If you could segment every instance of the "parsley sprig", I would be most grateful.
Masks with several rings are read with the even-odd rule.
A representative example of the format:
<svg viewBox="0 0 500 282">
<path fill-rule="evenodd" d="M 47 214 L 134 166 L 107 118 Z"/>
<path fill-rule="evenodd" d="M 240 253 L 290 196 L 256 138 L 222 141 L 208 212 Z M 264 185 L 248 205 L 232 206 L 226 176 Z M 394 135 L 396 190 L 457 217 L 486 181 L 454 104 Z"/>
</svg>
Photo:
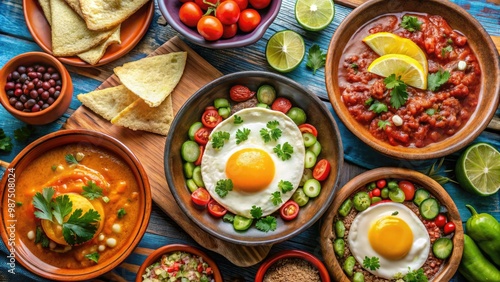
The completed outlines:
<svg viewBox="0 0 500 282">
<path fill-rule="evenodd" d="M 314 76 L 318 69 L 324 66 L 326 61 L 326 53 L 321 50 L 319 45 L 317 44 L 313 44 L 310 48 L 308 52 L 308 56 L 307 60 L 306 65 L 308 68 L 312 69 Z"/>
<path fill-rule="evenodd" d="M 282 200 L 280 191 L 276 191 L 272 193 L 271 197 L 271 201 L 275 207 L 276 206 L 277 206 L 283 202 Z"/>
<path fill-rule="evenodd" d="M 375 256 L 370 258 L 370 257 L 365 256 L 364 260 L 363 261 L 363 267 L 366 269 L 375 270 L 379 268 L 380 268 L 379 259 L 380 258 L 376 257 Z"/>
<path fill-rule="evenodd" d="M 377 124 L 380 129 L 385 130 L 385 129 L 389 124 L 390 126 L 390 122 L 386 120 L 379 120 Z"/>
<path fill-rule="evenodd" d="M 439 89 L 442 85 L 446 83 L 450 77 L 450 73 L 451 72 L 440 69 L 438 72 L 434 73 L 428 75 L 428 90 L 433 91 L 433 92 Z"/>
<path fill-rule="evenodd" d="M 13 148 L 13 146 L 11 138 L 6 135 L 3 130 L 3 129 L 0 128 L 0 150 L 6 152 L 11 152 Z"/>
<path fill-rule="evenodd" d="M 239 116 L 238 115 L 234 115 L 234 124 L 239 124 L 243 123 L 244 120 Z"/>
<path fill-rule="evenodd" d="M 273 148 L 273 152 L 277 154 L 279 158 L 280 158 L 284 161 L 285 161 L 291 158 L 291 154 L 293 154 L 293 147 L 287 142 L 285 142 L 282 146 L 281 144 L 275 145 L 277 146 Z"/>
<path fill-rule="evenodd" d="M 376 100 L 370 105 L 369 110 L 374 112 L 376 113 L 387 112 L 388 110 L 388 106 L 383 103 L 382 103 L 377 100 Z"/>
<path fill-rule="evenodd" d="M 66 162 L 70 165 L 73 164 L 77 164 L 79 163 L 76 159 L 74 155 L 70 154 L 67 154 L 65 157 Z"/>
<path fill-rule="evenodd" d="M 262 208 L 257 206 L 253 205 L 250 211 L 250 213 L 252 216 L 252 217 L 257 219 L 258 218 L 262 217 L 263 211 L 262 213 Z"/>
<path fill-rule="evenodd" d="M 411 32 L 418 31 L 421 29 L 422 22 L 418 20 L 418 18 L 414 16 L 403 16 L 402 21 L 400 25 L 403 28 Z"/>
<path fill-rule="evenodd" d="M 280 180 L 278 184 L 278 188 L 280 189 L 282 193 L 285 193 L 293 190 L 293 186 L 291 182 L 289 181 Z"/>
<path fill-rule="evenodd" d="M 281 137 L 282 133 L 281 129 L 278 128 L 279 124 L 280 123 L 276 120 L 272 120 L 274 121 L 270 121 L 266 124 L 266 128 L 262 128 L 260 131 L 260 134 L 264 141 L 266 143 L 271 141 L 271 139 L 276 141 Z"/>
<path fill-rule="evenodd" d="M 30 125 L 25 125 L 27 126 L 24 126 L 14 130 L 14 137 L 17 141 L 21 141 L 22 142 L 27 141 L 32 134 L 36 131 L 34 127 Z"/>
<path fill-rule="evenodd" d="M 89 199 L 89 200 L 93 200 L 99 198 L 103 196 L 103 189 L 99 187 L 96 183 L 91 180 L 90 179 L 87 183 L 87 185 L 82 187 L 83 191 L 81 194 L 85 197 Z"/>
<path fill-rule="evenodd" d="M 229 132 L 219 131 L 213 134 L 211 142 L 212 142 L 212 147 L 215 149 L 219 149 L 223 147 L 224 146 L 224 142 L 229 140 L 230 136 Z"/>
<path fill-rule="evenodd" d="M 95 252 L 94 253 L 90 253 L 85 255 L 85 259 L 86 258 L 96 263 L 97 263 L 100 257 L 99 253 Z"/>
<path fill-rule="evenodd" d="M 400 75 L 397 79 L 395 74 L 391 74 L 391 75 L 385 78 L 384 81 L 384 85 L 385 83 L 387 89 L 392 89 L 390 93 L 391 99 L 390 97 L 390 102 L 392 106 L 396 109 L 398 109 L 403 105 L 405 104 L 408 98 L 407 85 L 401 80 L 401 76 Z"/>
<path fill-rule="evenodd" d="M 219 196 L 223 198 L 224 197 L 228 194 L 228 192 L 233 190 L 233 184 L 231 179 L 222 179 L 218 181 L 217 181 L 215 189 L 215 191 Z"/>
<path fill-rule="evenodd" d="M 267 233 L 267 232 L 276 230 L 277 225 L 277 221 L 275 217 L 271 216 L 267 216 L 263 218 L 262 218 L 257 221 L 255 227 L 259 230 Z"/>
<path fill-rule="evenodd" d="M 243 130 L 239 129 L 238 130 L 236 133 L 236 144 L 239 144 L 244 141 L 248 139 L 249 133 L 250 135 L 251 130 L 247 128 L 243 128 Z"/>
</svg>

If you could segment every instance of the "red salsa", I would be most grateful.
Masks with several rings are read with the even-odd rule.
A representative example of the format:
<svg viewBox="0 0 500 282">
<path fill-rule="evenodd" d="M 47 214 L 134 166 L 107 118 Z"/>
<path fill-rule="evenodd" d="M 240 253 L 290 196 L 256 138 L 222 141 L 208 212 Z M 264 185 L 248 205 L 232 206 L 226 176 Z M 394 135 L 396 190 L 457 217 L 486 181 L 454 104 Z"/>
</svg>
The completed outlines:
<svg viewBox="0 0 500 282">
<path fill-rule="evenodd" d="M 476 107 L 480 90 L 481 72 L 477 59 L 469 45 L 466 37 L 451 28 L 445 20 L 440 16 L 412 13 L 385 14 L 366 24 L 355 33 L 346 46 L 339 67 L 339 83 L 343 101 L 352 116 L 369 130 L 372 135 L 393 145 L 417 147 L 424 147 L 432 143 L 441 141 L 454 134 L 465 125 Z M 397 109 L 391 106 L 390 99 L 390 92 L 384 83 L 384 78 L 366 71 L 368 67 L 379 55 L 361 41 L 364 37 L 378 32 L 391 32 L 401 37 L 410 39 L 418 45 L 427 56 L 429 74 L 440 72 L 449 72 L 449 79 L 435 91 L 423 90 L 407 86 L 408 98 L 405 104 Z M 411 32 L 401 27 L 402 16 L 409 16 L 416 17 L 421 24 L 420 29 Z M 372 101 L 377 101 L 388 106 L 387 112 L 376 113 L 369 109 Z"/>
</svg>

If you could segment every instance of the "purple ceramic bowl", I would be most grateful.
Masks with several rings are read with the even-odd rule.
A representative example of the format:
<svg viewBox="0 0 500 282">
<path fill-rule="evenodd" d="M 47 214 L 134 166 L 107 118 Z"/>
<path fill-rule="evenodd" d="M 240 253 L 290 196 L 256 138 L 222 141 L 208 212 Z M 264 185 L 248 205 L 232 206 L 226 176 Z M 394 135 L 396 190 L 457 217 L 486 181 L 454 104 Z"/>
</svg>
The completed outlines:
<svg viewBox="0 0 500 282">
<path fill-rule="evenodd" d="M 227 39 L 220 39 L 216 41 L 207 41 L 197 32 L 196 28 L 191 28 L 182 23 L 179 18 L 179 10 L 183 3 L 177 0 L 158 0 L 159 9 L 161 13 L 172 27 L 190 41 L 198 45 L 214 49 L 234 48 L 246 46 L 255 43 L 263 36 L 265 32 L 277 16 L 279 12 L 282 0 L 272 0 L 269 6 L 264 9 L 258 10 L 261 16 L 261 22 L 256 29 L 249 33 L 244 33 L 240 31 L 234 37 Z"/>
</svg>

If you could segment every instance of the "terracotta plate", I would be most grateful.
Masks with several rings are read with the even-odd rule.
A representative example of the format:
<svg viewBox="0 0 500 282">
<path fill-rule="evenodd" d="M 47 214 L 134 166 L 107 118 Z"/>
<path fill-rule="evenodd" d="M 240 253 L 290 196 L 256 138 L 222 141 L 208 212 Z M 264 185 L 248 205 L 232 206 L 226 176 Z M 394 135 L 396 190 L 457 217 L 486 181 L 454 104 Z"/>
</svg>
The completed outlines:
<svg viewBox="0 0 500 282">
<path fill-rule="evenodd" d="M 146 32 L 152 20 L 154 13 L 154 0 L 146 4 L 138 11 L 121 24 L 121 44 L 113 44 L 109 46 L 106 52 L 99 62 L 95 65 L 90 65 L 76 56 L 70 57 L 57 57 L 62 62 L 71 65 L 83 67 L 92 67 L 106 64 L 117 59 L 126 54 L 139 42 Z M 27 26 L 36 43 L 46 52 L 52 54 L 51 37 L 51 31 L 50 26 L 46 20 L 42 10 L 37 0 L 23 0 L 24 14 Z"/>
</svg>

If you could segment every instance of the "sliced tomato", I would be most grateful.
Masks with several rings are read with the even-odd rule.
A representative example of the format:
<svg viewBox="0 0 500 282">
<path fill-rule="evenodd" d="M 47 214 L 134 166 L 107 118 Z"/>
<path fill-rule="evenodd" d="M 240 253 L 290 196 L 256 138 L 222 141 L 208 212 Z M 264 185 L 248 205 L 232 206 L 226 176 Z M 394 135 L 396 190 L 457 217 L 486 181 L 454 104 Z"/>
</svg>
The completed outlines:
<svg viewBox="0 0 500 282">
<path fill-rule="evenodd" d="M 301 133 L 309 133 L 317 137 L 318 133 L 317 129 L 313 126 L 313 125 L 306 123 L 299 125 L 299 131 L 300 129 Z"/>
<path fill-rule="evenodd" d="M 206 145 L 208 142 L 209 136 L 212 130 L 209 128 L 205 127 L 201 127 L 195 132 L 194 139 L 199 145 Z"/>
<path fill-rule="evenodd" d="M 222 117 L 219 115 L 217 110 L 213 109 L 208 109 L 203 113 L 202 118 L 202 122 L 204 126 L 210 128 L 214 128 L 222 121 Z"/>
<path fill-rule="evenodd" d="M 201 165 L 202 160 L 205 147 L 203 146 L 199 146 L 200 150 L 200 153 L 198 158 L 194 163 L 194 165 L 198 166 Z"/>
<path fill-rule="evenodd" d="M 326 159 L 321 159 L 321 160 L 317 162 L 313 170 L 313 176 L 315 180 L 321 181 L 325 180 L 329 175 L 331 169 L 331 165 L 329 163 Z"/>
<path fill-rule="evenodd" d="M 299 210 L 300 209 L 298 204 L 294 201 L 292 200 L 288 200 L 280 209 L 280 214 L 283 220 L 291 220 L 297 217 Z"/>
<path fill-rule="evenodd" d="M 438 215 L 434 220 L 435 225 L 440 228 L 443 228 L 447 222 L 447 220 L 446 216 L 442 214 L 438 214 Z"/>
<path fill-rule="evenodd" d="M 276 99 L 271 106 L 272 111 L 273 110 L 280 111 L 286 114 L 290 109 L 292 107 L 292 103 L 286 98 L 280 97 Z"/>
<path fill-rule="evenodd" d="M 207 208 L 208 208 L 208 212 L 213 216 L 218 218 L 224 216 L 227 212 L 227 210 L 215 200 L 213 199 L 209 201 Z"/>
<path fill-rule="evenodd" d="M 398 183 L 399 188 L 404 192 L 406 201 L 410 201 L 413 200 L 415 193 L 415 189 L 414 184 L 408 181 L 404 180 Z"/>
<path fill-rule="evenodd" d="M 200 206 L 204 206 L 207 205 L 210 200 L 210 195 L 206 189 L 200 187 L 191 194 L 191 198 L 194 203 Z"/>
</svg>

